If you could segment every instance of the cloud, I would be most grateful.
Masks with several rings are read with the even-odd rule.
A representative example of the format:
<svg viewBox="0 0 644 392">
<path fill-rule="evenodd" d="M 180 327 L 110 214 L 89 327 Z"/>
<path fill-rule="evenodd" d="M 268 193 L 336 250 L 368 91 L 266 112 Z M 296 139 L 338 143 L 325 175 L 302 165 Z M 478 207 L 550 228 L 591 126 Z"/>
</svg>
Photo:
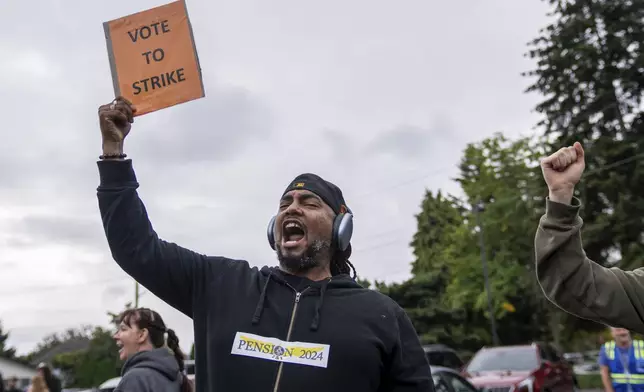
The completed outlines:
<svg viewBox="0 0 644 392">
<path fill-rule="evenodd" d="M 100 135 L 96 111 L 99 104 L 92 106 L 82 105 L 88 109 L 77 119 L 68 112 L 61 113 L 55 98 L 51 96 L 32 99 L 33 106 L 39 108 L 37 116 L 29 115 L 30 109 L 11 101 L 9 109 L 14 115 L 5 122 L 7 129 L 27 129 L 38 130 L 38 136 L 28 132 L 17 132 L 12 135 L 12 143 L 0 143 L 0 166 L 7 169 L 0 171 L 0 198 L 22 205 L 65 204 L 72 205 L 71 201 L 77 201 L 81 206 L 74 204 L 75 211 L 89 211 L 96 207 L 95 192 L 98 182 L 98 170 L 96 164 L 100 150 Z M 248 90 L 231 86 L 214 86 L 207 99 L 189 103 L 137 119 L 125 143 L 127 153 L 133 157 L 146 157 L 140 164 L 153 168 L 156 173 L 160 171 L 175 171 L 187 165 L 221 165 L 241 154 L 252 145 L 265 143 L 274 130 L 274 122 L 270 109 Z M 73 107 L 82 103 L 73 99 L 68 103 Z M 101 102 L 95 96 L 92 100 L 88 97 L 87 101 Z"/>
<path fill-rule="evenodd" d="M 368 151 L 377 153 L 392 154 L 399 158 L 404 158 L 412 159 L 416 158 L 421 154 L 427 152 L 429 135 L 429 130 L 425 130 L 419 127 L 402 125 L 382 134 L 375 140 L 371 144 L 368 148 Z"/>
<path fill-rule="evenodd" d="M 250 91 L 240 87 L 217 85 L 207 88 L 207 99 L 196 101 L 182 109 L 180 117 L 169 111 L 158 113 L 152 124 L 146 123 L 144 129 L 134 131 L 145 134 L 139 136 L 146 139 L 132 151 L 138 155 L 150 157 L 153 164 L 161 166 L 191 163 L 225 162 L 237 155 L 250 144 L 264 142 L 270 138 L 275 126 L 270 109 Z"/>
<path fill-rule="evenodd" d="M 60 216 L 54 215 L 32 215 L 30 216 L 25 216 L 13 225 L 14 229 L 13 236 L 9 241 L 16 247 L 29 247 L 40 246 L 50 243 L 73 247 L 88 247 L 93 251 L 99 251 L 105 249 L 106 241 L 98 215 L 94 219 L 86 218 L 81 218 L 65 215 Z"/>
<path fill-rule="evenodd" d="M 365 153 L 372 154 L 389 156 L 395 159 L 414 160 L 422 159 L 424 156 L 433 152 L 439 152 L 451 146 L 460 145 L 456 130 L 451 121 L 443 118 L 438 118 L 433 126 L 426 128 L 413 125 L 403 124 L 381 133 L 368 144 L 365 149 Z"/>
<path fill-rule="evenodd" d="M 321 137 L 325 146 L 327 146 L 331 157 L 337 166 L 348 167 L 355 166 L 359 157 L 356 140 L 351 136 L 350 132 L 330 129 L 325 129 L 321 131 Z"/>
<path fill-rule="evenodd" d="M 122 285 L 113 285 L 109 286 L 103 290 L 103 293 L 104 299 L 121 298 L 125 296 L 128 290 L 125 286 L 126 285 L 120 284 Z"/>
</svg>

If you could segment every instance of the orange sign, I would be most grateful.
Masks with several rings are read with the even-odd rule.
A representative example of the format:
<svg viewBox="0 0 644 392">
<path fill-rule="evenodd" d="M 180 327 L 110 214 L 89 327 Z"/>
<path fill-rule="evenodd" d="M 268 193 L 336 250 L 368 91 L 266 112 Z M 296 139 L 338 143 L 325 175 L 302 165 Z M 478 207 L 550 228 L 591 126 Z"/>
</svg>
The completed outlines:
<svg viewBox="0 0 644 392">
<path fill-rule="evenodd" d="M 191 27 L 184 0 L 180 0 L 171 3 L 104 23 L 105 32 L 115 95 L 125 97 L 136 106 L 138 116 L 189 101 L 205 97 L 202 76 Z"/>
</svg>

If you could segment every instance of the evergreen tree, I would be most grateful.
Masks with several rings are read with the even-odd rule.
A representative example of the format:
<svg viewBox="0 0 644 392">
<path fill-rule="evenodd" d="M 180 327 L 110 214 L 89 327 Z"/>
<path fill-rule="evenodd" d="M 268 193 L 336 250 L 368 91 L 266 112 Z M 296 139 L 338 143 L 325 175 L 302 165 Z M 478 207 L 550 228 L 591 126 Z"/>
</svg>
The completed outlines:
<svg viewBox="0 0 644 392">
<path fill-rule="evenodd" d="M 422 342 L 426 344 L 444 344 L 467 353 L 473 353 L 489 341 L 489 332 L 485 319 L 480 312 L 472 312 L 465 309 L 453 309 L 442 298 L 450 276 L 446 269 L 417 276 L 401 284 L 392 284 L 388 286 L 381 283 L 376 283 L 377 289 L 397 302 L 406 312 L 413 324 Z"/>
<path fill-rule="evenodd" d="M 417 230 L 410 245 L 412 247 L 415 258 L 412 264 L 412 273 L 416 275 L 436 272 L 441 270 L 448 262 L 445 258 L 444 249 L 449 243 L 448 239 L 463 223 L 463 215 L 464 209 L 460 200 L 449 195 L 445 196 L 439 191 L 435 194 L 427 190 L 421 205 L 421 212 L 416 215 Z"/>
<path fill-rule="evenodd" d="M 11 359 L 15 358 L 16 351 L 15 348 L 10 348 L 7 342 L 9 337 L 9 333 L 3 331 L 2 323 L 0 321 L 0 357 Z"/>
<path fill-rule="evenodd" d="M 545 151 L 536 140 L 528 138 L 510 140 L 499 133 L 478 143 L 470 143 L 465 150 L 459 166 L 461 172 L 456 180 L 460 185 L 465 196 L 461 199 L 436 193 L 427 192 L 417 216 L 417 231 L 412 242 L 415 259 L 412 265 L 415 278 L 402 285 L 389 287 L 389 293 L 409 312 L 424 340 L 456 345 L 457 349 L 471 347 L 473 337 L 478 336 L 478 344 L 491 344 L 490 316 L 497 320 L 497 332 L 502 344 L 526 343 L 532 340 L 552 340 L 561 344 L 568 335 L 565 327 L 570 322 L 569 316 L 549 304 L 544 298 L 535 280 L 533 240 L 536 222 L 544 212 L 545 187 L 537 160 Z M 492 298 L 492 314 L 490 314 L 481 258 L 480 229 L 482 233 Z M 449 329 L 449 334 L 455 334 L 451 340 L 438 330 L 449 319 L 460 327 Z M 418 299 L 412 294 L 420 292 L 431 298 L 429 302 Z M 477 213 L 472 207 L 480 201 L 485 208 Z"/>
</svg>

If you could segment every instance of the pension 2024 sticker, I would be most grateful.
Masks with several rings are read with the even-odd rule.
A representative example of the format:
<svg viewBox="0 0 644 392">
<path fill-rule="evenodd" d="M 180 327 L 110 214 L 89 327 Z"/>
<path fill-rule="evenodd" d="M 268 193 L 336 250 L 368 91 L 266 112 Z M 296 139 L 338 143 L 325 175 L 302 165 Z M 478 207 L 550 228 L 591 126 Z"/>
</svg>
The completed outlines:
<svg viewBox="0 0 644 392">
<path fill-rule="evenodd" d="M 233 341 L 230 354 L 250 357 L 272 361 L 298 364 L 316 367 L 326 368 L 327 366 L 330 353 L 330 345 L 317 343 L 284 341 L 276 338 L 262 336 L 249 333 L 237 332 Z"/>
</svg>

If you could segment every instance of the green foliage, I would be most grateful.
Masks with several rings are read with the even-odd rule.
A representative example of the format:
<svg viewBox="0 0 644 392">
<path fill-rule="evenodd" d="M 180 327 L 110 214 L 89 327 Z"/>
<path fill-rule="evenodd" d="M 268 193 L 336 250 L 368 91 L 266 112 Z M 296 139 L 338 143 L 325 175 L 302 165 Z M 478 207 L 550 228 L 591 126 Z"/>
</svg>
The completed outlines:
<svg viewBox="0 0 644 392">
<path fill-rule="evenodd" d="M 600 374 L 581 374 L 576 376 L 577 378 L 579 389 L 584 390 L 603 390 L 603 386 Z"/>
<path fill-rule="evenodd" d="M 412 264 L 413 278 L 406 282 L 387 286 L 376 282 L 376 288 L 398 302 L 409 314 L 424 343 L 443 343 L 464 351 L 475 351 L 483 345 L 491 344 L 490 316 L 495 318 L 501 344 L 518 344 L 538 340 L 554 340 L 561 343 L 566 335 L 565 325 L 582 326 L 592 329 L 596 327 L 594 323 L 576 321 L 546 301 L 535 279 L 533 241 L 537 222 L 544 212 L 546 191 L 538 162 L 546 152 L 538 140 L 530 138 L 508 139 L 501 134 L 496 134 L 478 143 L 468 144 L 459 166 L 460 172 L 456 180 L 461 186 L 464 196 L 460 197 L 427 191 L 417 215 L 417 230 L 411 243 L 415 259 Z M 492 297 L 493 315 L 489 314 L 482 264 L 481 236 L 487 266 Z"/>
<path fill-rule="evenodd" d="M 531 259 L 531 245 L 523 239 L 517 226 L 523 224 L 518 214 L 525 214 L 529 207 L 516 208 L 522 204 L 521 194 L 531 194 L 528 184 L 533 184 L 535 176 L 533 150 L 527 139 L 512 143 L 499 134 L 478 145 L 469 145 L 460 166 L 461 174 L 457 180 L 461 185 L 467 197 L 461 198 L 427 191 L 421 205 L 421 212 L 416 215 L 417 229 L 411 244 L 415 258 L 412 264 L 413 278 L 406 282 L 388 286 L 376 282 L 377 289 L 394 299 L 406 310 L 424 343 L 440 343 L 471 352 L 492 341 L 484 286 L 476 216 L 471 212 L 470 200 L 482 200 L 489 204 L 482 218 L 489 262 L 492 267 L 490 276 L 494 297 L 494 317 L 501 318 L 508 316 L 501 304 L 510 300 L 523 306 L 522 295 L 530 281 L 526 269 Z M 510 324 L 504 340 L 508 342 L 524 338 L 524 328 L 516 328 L 516 324 Z M 512 315 L 524 325 L 531 325 L 532 308 Z M 516 257 L 516 250 L 523 252 L 524 258 Z M 495 202 L 508 204 L 508 197 L 510 205 L 497 206 Z"/>
<path fill-rule="evenodd" d="M 71 388 L 89 388 L 94 387 L 111 378 L 119 376 L 121 365 L 118 354 L 118 348 L 113 338 L 113 330 L 100 327 L 84 326 L 78 329 L 70 329 L 61 334 L 53 334 L 46 337 L 26 358 L 32 362 L 46 353 L 74 340 L 85 340 L 90 342 L 83 346 L 87 348 L 63 352 L 55 355 L 51 361 L 52 365 L 61 370 L 64 376 L 66 387 Z M 107 312 L 111 325 L 115 327 L 120 313 Z M 131 308 L 131 304 L 127 303 L 125 309 Z"/>
<path fill-rule="evenodd" d="M 90 339 L 94 327 L 85 325 L 78 328 L 70 328 L 62 333 L 55 333 L 45 336 L 41 342 L 37 344 L 36 348 L 33 350 L 22 359 L 29 363 L 38 362 L 42 355 L 48 352 L 66 342 L 76 339 Z"/>
<path fill-rule="evenodd" d="M 3 331 L 2 323 L 0 321 L 0 357 L 11 359 L 14 359 L 16 356 L 16 352 L 15 348 L 9 347 L 7 343 L 9 337 L 9 333 Z"/>
<path fill-rule="evenodd" d="M 54 357 L 52 364 L 54 367 L 58 368 L 67 375 L 68 387 L 75 388 L 87 388 L 94 387 L 109 379 L 119 375 L 120 365 L 118 358 L 118 349 L 110 331 L 97 326 L 91 334 L 91 338 L 88 350 L 83 350 L 60 354 Z"/>
<path fill-rule="evenodd" d="M 454 308 L 466 306 L 487 311 L 487 305 L 481 263 L 479 220 L 482 228 L 484 246 L 493 296 L 493 307 L 496 312 L 495 317 L 502 318 L 508 314 L 502 307 L 503 303 L 526 292 L 534 292 L 533 255 L 533 236 L 536 221 L 543 212 L 545 190 L 537 160 L 543 154 L 534 141 L 525 137 L 512 142 L 499 133 L 477 144 L 468 144 L 460 164 L 460 175 L 456 180 L 461 186 L 470 205 L 478 205 L 481 201 L 483 209 L 479 214 L 471 209 L 462 209 L 462 224 L 450 240 L 450 263 L 455 275 L 446 292 Z"/>
<path fill-rule="evenodd" d="M 414 236 L 411 244 L 415 258 L 412 264 L 412 273 L 416 275 L 434 272 L 447 265 L 449 260 L 445 258 L 448 246 L 457 229 L 463 225 L 463 213 L 465 209 L 457 198 L 445 196 L 439 191 L 435 196 L 427 190 L 421 206 L 421 212 L 416 215 L 417 225 L 417 231 Z"/>
<path fill-rule="evenodd" d="M 357 283 L 361 285 L 361 286 L 365 288 L 369 288 L 371 287 L 371 283 L 367 280 L 359 277 L 357 279 Z"/>
<path fill-rule="evenodd" d="M 191 347 L 189 358 L 190 359 L 194 360 L 195 358 L 195 344 L 193 343 Z"/>
<path fill-rule="evenodd" d="M 439 299 L 447 284 L 448 275 L 447 271 L 438 271 L 437 273 L 420 275 L 401 284 L 393 284 L 388 286 L 381 283 L 376 283 L 377 289 L 384 294 L 389 296 L 405 309 L 413 323 L 423 343 L 440 343 L 462 348 L 475 350 L 483 343 L 487 332 L 479 328 L 475 318 L 481 318 L 480 314 L 451 309 L 447 304 Z"/>
<path fill-rule="evenodd" d="M 534 232 L 535 224 L 543 210 L 543 187 L 538 166 L 538 158 L 542 153 L 532 140 L 526 138 L 511 142 L 499 133 L 481 143 L 468 145 L 460 164 L 460 176 L 456 179 L 466 196 L 461 200 L 452 196 L 445 197 L 439 192 L 434 196 L 428 191 L 423 201 L 421 213 L 417 215 L 418 227 L 412 245 L 416 259 L 413 264 L 413 273 L 429 273 L 441 269 L 449 270 L 449 279 L 441 298 L 452 309 L 468 309 L 486 313 L 488 309 L 482 271 L 479 226 L 479 219 L 483 232 L 483 239 L 493 299 L 494 318 L 501 319 L 510 314 L 503 307 L 504 302 L 521 303 L 524 307 L 537 305 L 522 300 L 526 292 L 534 292 L 533 259 L 533 239 L 528 233 Z M 481 212 L 472 211 L 471 205 L 480 203 L 485 207 Z"/>
</svg>

